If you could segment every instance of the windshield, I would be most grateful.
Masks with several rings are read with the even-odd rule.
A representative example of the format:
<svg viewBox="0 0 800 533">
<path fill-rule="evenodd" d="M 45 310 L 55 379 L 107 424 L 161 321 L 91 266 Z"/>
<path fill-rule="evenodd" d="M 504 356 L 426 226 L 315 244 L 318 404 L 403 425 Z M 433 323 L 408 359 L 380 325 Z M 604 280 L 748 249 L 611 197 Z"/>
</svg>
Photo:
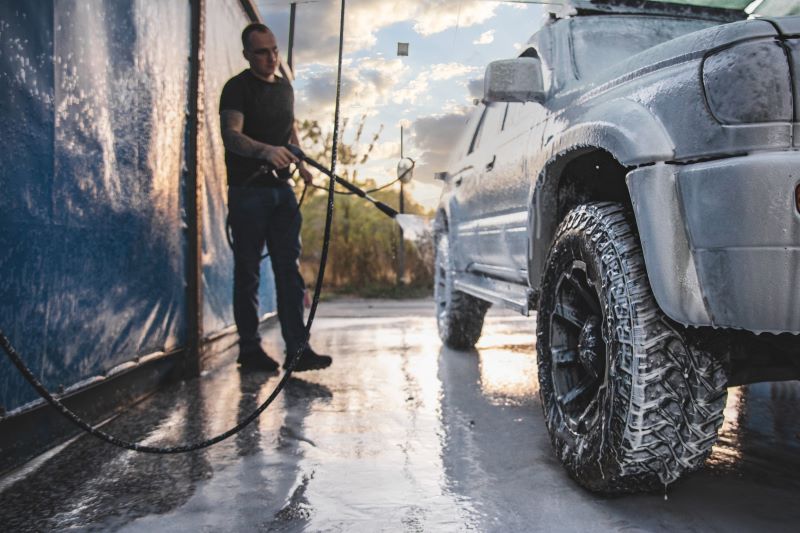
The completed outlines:
<svg viewBox="0 0 800 533">
<path fill-rule="evenodd" d="M 597 17 L 575 18 L 570 21 L 570 40 L 578 79 L 589 79 L 611 66 L 652 47 L 680 36 L 712 26 L 718 23 L 703 20 L 668 18 L 663 17 L 653 18 L 642 16 L 621 16 L 606 15 Z"/>
<path fill-rule="evenodd" d="M 768 16 L 775 16 L 800 14 L 800 3 L 796 0 L 671 0 L 668 3 L 693 5 L 698 6 L 743 10 L 749 14 Z"/>
<path fill-rule="evenodd" d="M 743 10 L 749 14 L 755 14 L 776 16 L 796 14 L 800 13 L 800 3 L 796 0 L 671 0 L 667 3 L 695 5 L 699 6 Z"/>
<path fill-rule="evenodd" d="M 746 12 L 748 14 L 759 16 L 773 16 L 796 15 L 800 14 L 800 3 L 796 0 L 671 0 L 667 1 L 651 0 L 656 3 L 676 4 L 729 9 Z M 585 6 L 592 3 L 603 4 L 602 0 L 593 1 L 586 0 L 514 0 L 523 3 L 554 5 L 562 5 Z"/>
</svg>

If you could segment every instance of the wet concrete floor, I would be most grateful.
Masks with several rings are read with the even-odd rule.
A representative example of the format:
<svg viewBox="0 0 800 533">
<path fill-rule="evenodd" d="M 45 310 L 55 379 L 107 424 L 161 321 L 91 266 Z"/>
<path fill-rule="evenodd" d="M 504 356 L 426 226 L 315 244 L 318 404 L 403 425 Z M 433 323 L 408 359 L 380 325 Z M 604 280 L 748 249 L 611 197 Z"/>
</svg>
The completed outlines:
<svg viewBox="0 0 800 533">
<path fill-rule="evenodd" d="M 431 300 L 404 302 L 380 301 L 341 301 L 322 304 L 312 339 L 317 350 L 335 356 L 331 369 L 299 374 L 258 421 L 238 435 L 206 451 L 176 456 L 150 456 L 117 449 L 89 437 L 80 437 L 0 479 L 0 530 L 239 531 L 762 531 L 796 530 L 800 521 L 800 382 L 761 384 L 731 389 L 722 436 L 706 469 L 670 487 L 667 501 L 662 493 L 605 499 L 583 490 L 568 478 L 553 453 L 546 432 L 538 398 L 533 319 L 491 311 L 477 351 L 459 352 L 442 348 L 436 333 Z M 104 426 L 112 434 L 162 445 L 198 440 L 231 427 L 268 395 L 279 379 L 261 374 L 242 374 L 235 369 L 235 347 L 223 349 L 202 379 L 166 388 Z M 271 328 L 264 344 L 273 355 L 283 352 L 277 328 Z"/>
</svg>

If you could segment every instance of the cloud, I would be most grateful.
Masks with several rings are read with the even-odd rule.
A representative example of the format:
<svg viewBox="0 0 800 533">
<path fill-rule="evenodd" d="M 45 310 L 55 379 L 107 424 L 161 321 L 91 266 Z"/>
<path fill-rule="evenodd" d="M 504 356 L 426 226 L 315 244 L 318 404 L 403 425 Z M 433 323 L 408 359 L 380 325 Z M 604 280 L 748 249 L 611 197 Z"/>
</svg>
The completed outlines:
<svg viewBox="0 0 800 533">
<path fill-rule="evenodd" d="M 472 44 L 480 45 L 489 44 L 494 41 L 494 30 L 490 30 L 481 34 Z"/>
<path fill-rule="evenodd" d="M 435 64 L 420 73 L 404 87 L 395 91 L 392 101 L 397 104 L 401 104 L 405 102 L 412 103 L 416 102 L 428 91 L 431 81 L 443 81 L 473 73 L 479 68 L 451 62 L 444 64 Z"/>
<path fill-rule="evenodd" d="M 494 16 L 497 3 L 480 0 L 465 1 L 449 0 L 445 1 L 437 0 L 425 0 L 418 2 L 420 6 L 415 17 L 414 30 L 424 36 L 437 33 L 453 27 L 468 27 L 486 22 Z"/>
<path fill-rule="evenodd" d="M 366 58 L 354 62 L 343 72 L 340 96 L 342 114 L 346 116 L 356 114 L 373 114 L 377 107 L 387 102 L 399 80 L 403 79 L 409 68 L 399 59 L 385 60 L 378 58 Z M 306 71 L 302 77 L 302 90 L 298 91 L 297 116 L 302 119 L 328 120 L 335 106 L 336 84 L 336 71 L 332 66 Z"/>
<path fill-rule="evenodd" d="M 330 65 L 335 63 L 338 55 L 340 14 L 340 4 L 336 2 L 299 3 L 296 10 L 296 21 L 293 56 L 295 64 L 304 64 L 317 63 Z M 368 0 L 350 0 L 347 4 L 345 21 L 344 52 L 349 54 L 372 47 L 377 42 L 376 35 L 380 29 L 401 20 L 407 19 L 412 13 L 409 6 L 404 3 L 382 2 L 372 2 Z M 289 19 L 289 1 L 283 3 L 260 1 L 258 3 L 265 22 L 274 32 L 281 46 L 285 47 L 288 41 Z"/>
<path fill-rule="evenodd" d="M 420 181 L 416 179 L 417 174 L 415 172 L 415 179 L 409 186 L 413 194 L 413 200 L 428 209 L 435 209 L 439 203 L 442 191 L 443 183 L 437 181 L 433 182 L 425 181 Z"/>
<path fill-rule="evenodd" d="M 461 110 L 464 106 L 464 101 L 457 101 L 453 99 L 448 99 L 442 104 L 441 109 L 442 113 L 446 114 L 453 113 L 461 113 Z"/>
<path fill-rule="evenodd" d="M 420 155 L 417 162 L 418 166 L 415 175 L 422 181 L 432 181 L 433 173 L 445 170 L 452 151 L 463 136 L 469 114 L 473 108 L 461 107 L 450 113 L 423 117 L 414 120 L 412 125 L 413 143 Z"/>
<path fill-rule="evenodd" d="M 452 63 L 440 64 L 435 64 L 428 68 L 430 79 L 438 81 L 445 80 L 471 73 L 479 70 L 478 67 L 470 66 L 458 63 L 450 62 Z"/>
<path fill-rule="evenodd" d="M 463 28 L 486 22 L 494 16 L 497 4 L 480 0 L 409 0 L 401 2 L 392 2 L 369 0 L 348 0 L 346 8 L 344 46 L 345 53 L 350 54 L 373 47 L 377 41 L 377 34 L 381 29 L 403 21 L 411 21 L 415 31 L 424 37 L 455 27 Z M 338 52 L 340 6 L 339 2 L 316 2 L 312 3 L 299 3 L 296 10 L 296 26 L 293 56 L 295 65 L 312 63 L 335 64 Z M 261 0 L 257 2 L 265 22 L 274 32 L 282 48 L 288 40 L 289 12 L 290 1 L 280 2 Z"/>
<path fill-rule="evenodd" d="M 395 91 L 392 99 L 394 103 L 399 104 L 406 102 L 413 103 L 419 99 L 422 95 L 428 91 L 430 75 L 426 72 L 421 72 L 416 78 L 412 80 L 403 88 Z"/>
<path fill-rule="evenodd" d="M 377 161 L 386 160 L 399 161 L 400 145 L 399 141 L 388 141 L 386 142 L 380 142 L 376 143 L 370 155 L 370 160 Z"/>
<path fill-rule="evenodd" d="M 467 87 L 470 100 L 475 99 L 475 98 L 479 99 L 483 98 L 484 86 L 484 78 L 480 77 L 482 78 L 469 80 L 467 83 Z"/>
</svg>

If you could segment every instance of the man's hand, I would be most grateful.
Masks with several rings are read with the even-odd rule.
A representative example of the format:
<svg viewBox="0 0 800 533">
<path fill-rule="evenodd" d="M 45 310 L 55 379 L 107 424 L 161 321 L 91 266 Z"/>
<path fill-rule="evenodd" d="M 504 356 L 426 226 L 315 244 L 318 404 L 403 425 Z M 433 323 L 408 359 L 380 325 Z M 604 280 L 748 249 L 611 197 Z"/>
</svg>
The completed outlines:
<svg viewBox="0 0 800 533">
<path fill-rule="evenodd" d="M 309 170 L 300 162 L 297 166 L 299 173 L 304 182 L 309 185 L 312 184 L 313 177 Z"/>
<path fill-rule="evenodd" d="M 278 146 L 264 145 L 261 155 L 262 158 L 268 161 L 271 165 L 277 169 L 287 168 L 292 163 L 297 163 L 298 159 L 286 148 L 282 146 Z"/>
<path fill-rule="evenodd" d="M 313 178 L 311 174 L 305 166 L 303 161 L 299 161 L 296 165 L 300 175 L 304 182 L 308 185 L 312 184 Z M 296 146 L 300 146 L 299 135 L 298 137 L 296 125 L 293 125 L 290 137 L 290 142 Z"/>
</svg>

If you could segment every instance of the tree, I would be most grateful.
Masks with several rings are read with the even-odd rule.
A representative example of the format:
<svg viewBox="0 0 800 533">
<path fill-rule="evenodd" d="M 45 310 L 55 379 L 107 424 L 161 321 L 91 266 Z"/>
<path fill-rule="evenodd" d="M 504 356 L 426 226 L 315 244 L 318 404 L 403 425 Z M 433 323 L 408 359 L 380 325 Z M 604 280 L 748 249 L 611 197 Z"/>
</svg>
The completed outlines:
<svg viewBox="0 0 800 533">
<path fill-rule="evenodd" d="M 337 194 L 325 281 L 325 288 L 365 295 L 395 292 L 395 252 L 399 236 L 396 223 L 362 199 L 353 195 Z M 316 278 L 322 246 L 327 198 L 325 190 L 309 188 L 302 208 L 303 222 L 302 234 L 303 248 L 301 272 L 308 283 Z M 338 143 L 337 174 L 367 190 L 377 188 L 373 179 L 358 181 L 358 167 L 367 162 L 381 134 L 383 126 L 372 136 L 368 146 L 360 144 L 366 116 L 361 116 L 354 141 L 350 144 Z M 299 126 L 299 133 L 308 154 L 323 165 L 329 164 L 332 144 L 332 134 L 324 134 L 316 121 L 304 121 Z M 432 288 L 432 275 L 428 259 L 422 257 L 414 245 L 406 240 L 405 245 L 408 285 L 417 294 L 420 288 Z M 399 184 L 372 194 L 375 198 L 389 205 L 397 206 Z M 407 197 L 404 210 L 411 214 L 427 215 L 426 209 Z M 347 121 L 343 121 L 340 136 L 346 131 Z"/>
</svg>

